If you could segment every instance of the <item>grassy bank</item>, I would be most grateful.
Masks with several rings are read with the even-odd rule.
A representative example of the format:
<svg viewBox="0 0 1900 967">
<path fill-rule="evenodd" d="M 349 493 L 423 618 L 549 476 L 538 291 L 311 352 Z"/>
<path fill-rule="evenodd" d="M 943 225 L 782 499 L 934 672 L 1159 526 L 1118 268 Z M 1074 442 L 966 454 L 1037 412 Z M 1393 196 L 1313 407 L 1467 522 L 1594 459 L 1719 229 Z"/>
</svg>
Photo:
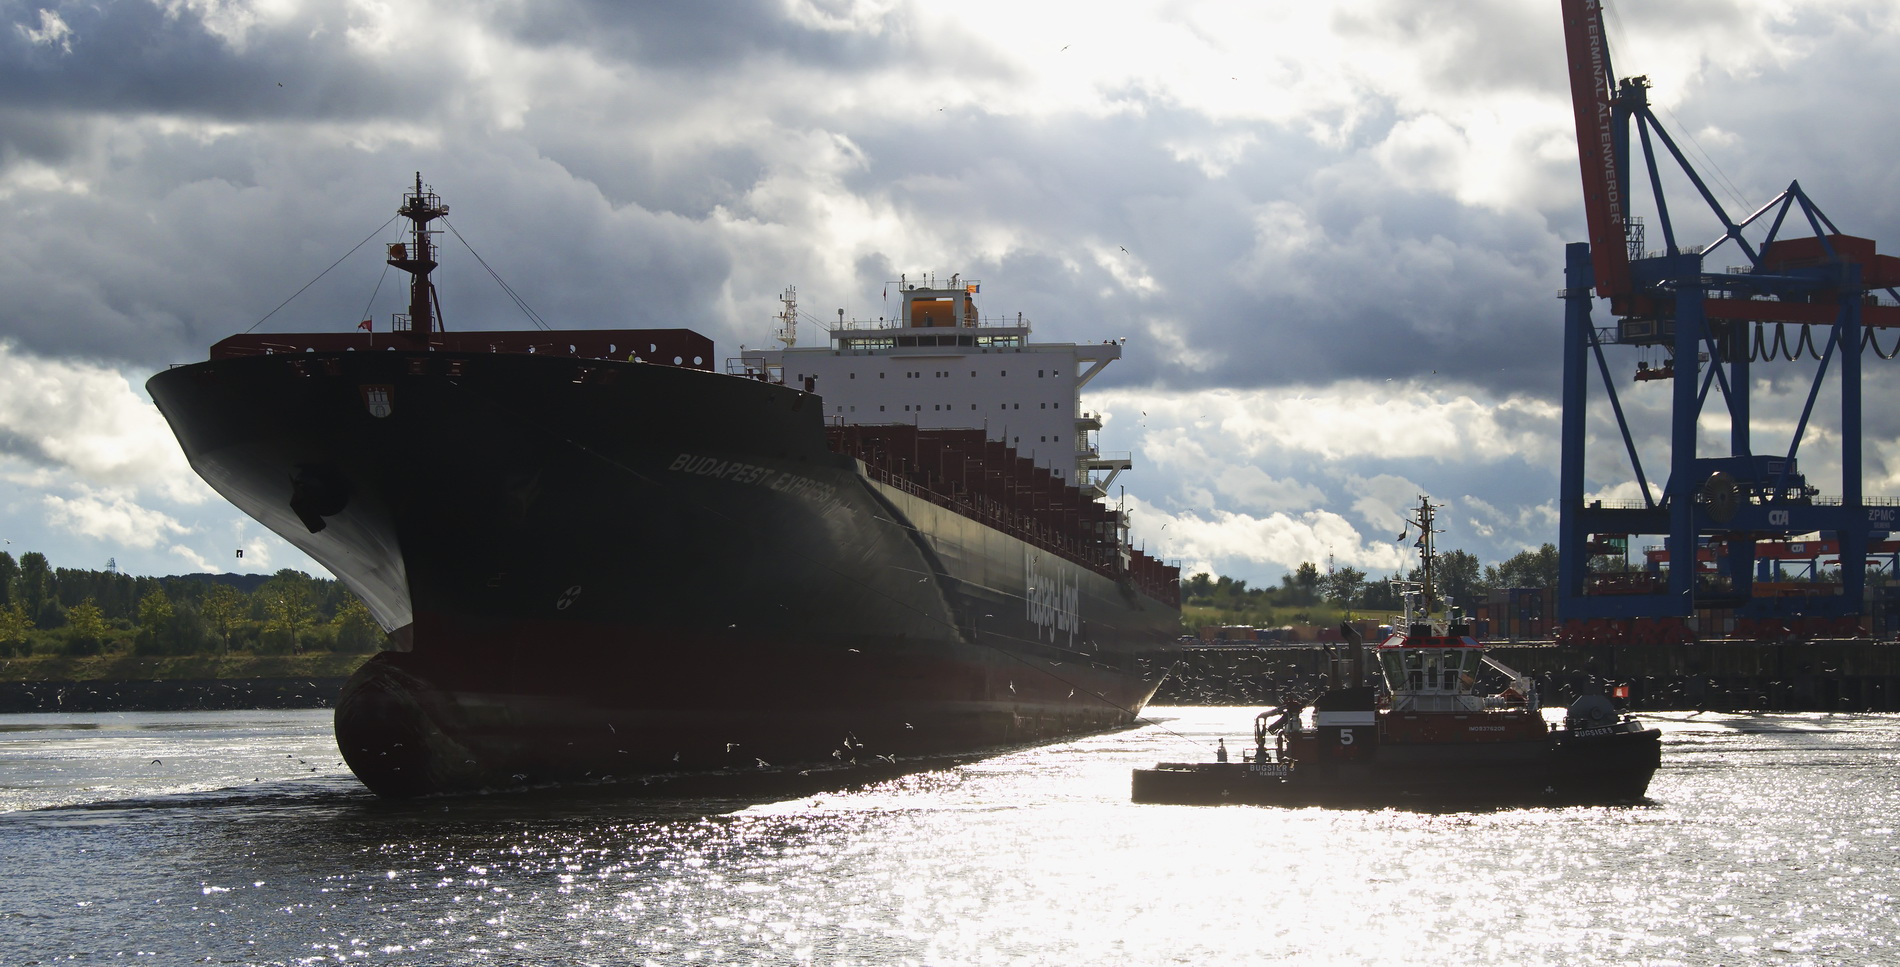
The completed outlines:
<svg viewBox="0 0 1900 967">
<path fill-rule="evenodd" d="M 0 659 L 0 682 L 83 681 L 218 680 L 305 677 L 341 677 L 349 675 L 370 656 L 366 655 L 319 652 L 299 655 L 217 655 L 137 656 L 128 654 L 85 656 L 49 655 Z"/>
</svg>

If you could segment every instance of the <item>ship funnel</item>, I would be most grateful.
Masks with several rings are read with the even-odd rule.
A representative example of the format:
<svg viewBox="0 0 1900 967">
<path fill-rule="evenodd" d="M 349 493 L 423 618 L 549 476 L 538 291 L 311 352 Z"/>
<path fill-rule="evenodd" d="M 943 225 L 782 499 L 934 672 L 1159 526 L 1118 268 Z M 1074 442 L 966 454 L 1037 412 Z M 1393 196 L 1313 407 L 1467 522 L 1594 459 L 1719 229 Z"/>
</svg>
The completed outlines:
<svg viewBox="0 0 1900 967">
<path fill-rule="evenodd" d="M 1347 653 L 1350 666 L 1350 678 L 1348 685 L 1353 688 L 1360 688 L 1364 686 L 1364 664 L 1363 636 L 1349 621 L 1342 621 L 1339 629 L 1342 637 L 1348 644 Z"/>
</svg>

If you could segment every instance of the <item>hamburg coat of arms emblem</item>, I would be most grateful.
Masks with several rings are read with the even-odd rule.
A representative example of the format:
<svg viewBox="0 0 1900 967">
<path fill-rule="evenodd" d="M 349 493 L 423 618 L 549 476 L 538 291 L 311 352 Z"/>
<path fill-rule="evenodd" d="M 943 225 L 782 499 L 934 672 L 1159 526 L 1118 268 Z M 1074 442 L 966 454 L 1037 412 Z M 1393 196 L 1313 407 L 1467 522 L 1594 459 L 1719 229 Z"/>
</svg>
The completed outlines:
<svg viewBox="0 0 1900 967">
<path fill-rule="evenodd" d="M 360 388 L 369 414 L 377 418 L 387 418 L 393 411 L 393 386 L 384 384 L 377 385 L 365 385 Z"/>
</svg>

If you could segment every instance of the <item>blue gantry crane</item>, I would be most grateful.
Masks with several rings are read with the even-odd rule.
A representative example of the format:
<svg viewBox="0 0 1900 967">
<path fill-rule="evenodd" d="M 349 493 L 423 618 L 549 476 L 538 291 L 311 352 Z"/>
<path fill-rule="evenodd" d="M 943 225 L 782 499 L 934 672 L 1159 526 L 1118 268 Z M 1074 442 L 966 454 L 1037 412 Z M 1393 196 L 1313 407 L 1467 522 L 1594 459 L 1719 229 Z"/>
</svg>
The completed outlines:
<svg viewBox="0 0 1900 967">
<path fill-rule="evenodd" d="M 1685 641 L 1712 635 L 1694 620 L 1719 608 L 1734 616 L 1733 627 L 1719 630 L 1741 637 L 1852 637 L 1864 632 L 1868 548 L 1893 529 L 1897 502 L 1863 493 L 1862 366 L 1870 356 L 1891 360 L 1900 347 L 1883 345 L 1900 323 L 1900 259 L 1878 254 L 1874 241 L 1843 234 L 1796 183 L 1744 218 L 1732 218 L 1651 111 L 1646 77 L 1615 78 L 1604 34 L 1600 0 L 1561 0 L 1590 243 L 1569 244 L 1566 259 L 1558 609 L 1565 639 L 1579 641 Z M 1657 366 L 1640 363 L 1636 379 L 1672 382 L 1666 475 L 1657 494 L 1616 390 L 1605 348 L 1639 346 L 1666 356 Z M 1799 360 L 1817 363 L 1792 440 L 1766 448 L 1756 436 L 1749 405 L 1757 367 Z M 1586 499 L 1586 443 L 1592 403 L 1607 403 L 1634 477 L 1634 499 L 1622 503 Z M 1757 593 L 1756 582 L 1775 578 L 1774 557 L 1756 546 L 1809 534 L 1838 543 L 1839 581 L 1791 585 L 1776 581 L 1775 594 Z M 1840 493 L 1826 495 L 1800 471 L 1800 448 L 1815 423 L 1823 386 L 1831 381 L 1839 398 Z M 1671 160 L 1720 225 L 1720 236 L 1700 246 L 1680 239 L 1664 191 L 1664 161 Z M 1592 571 L 1591 559 L 1628 549 L 1631 538 L 1661 535 L 1663 548 L 1632 574 Z M 1644 220 L 1631 214 L 1633 172 L 1644 175 L 1657 239 L 1646 238 Z M 1704 438 L 1703 417 L 1725 411 L 1729 431 L 1725 447 Z M 1600 328 L 1592 320 L 1593 302 L 1607 298 L 1613 324 Z M 1631 132 L 1641 148 L 1642 164 L 1631 165 Z M 1597 398 L 1589 393 L 1593 369 L 1603 389 Z"/>
</svg>

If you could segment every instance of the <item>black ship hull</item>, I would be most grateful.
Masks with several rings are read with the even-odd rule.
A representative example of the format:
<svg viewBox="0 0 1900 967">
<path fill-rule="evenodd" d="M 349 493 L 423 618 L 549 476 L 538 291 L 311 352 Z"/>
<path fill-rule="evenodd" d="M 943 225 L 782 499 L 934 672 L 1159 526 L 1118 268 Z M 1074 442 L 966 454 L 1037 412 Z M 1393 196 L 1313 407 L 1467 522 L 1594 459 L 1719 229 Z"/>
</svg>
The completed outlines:
<svg viewBox="0 0 1900 967">
<path fill-rule="evenodd" d="M 325 565 L 364 600 L 395 642 L 346 684 L 336 711 L 337 740 L 350 767 L 372 790 L 391 795 L 650 774 L 965 752 L 1130 724 L 1171 664 L 1179 611 L 1134 586 L 874 478 L 859 461 L 828 448 L 818 397 L 791 388 L 688 368 L 538 354 L 392 351 L 296 353 L 213 360 L 160 373 L 147 384 L 196 470 L 231 502 Z"/>
<path fill-rule="evenodd" d="M 1166 763 L 1133 772 L 1132 799 L 1144 803 L 1461 807 L 1636 804 L 1644 802 L 1648 785 L 1660 763 L 1660 733 L 1653 729 L 1617 729 L 1588 736 L 1561 730 L 1541 739 L 1507 742 L 1379 745 L 1374 754 L 1359 759 L 1306 762 Z"/>
</svg>

